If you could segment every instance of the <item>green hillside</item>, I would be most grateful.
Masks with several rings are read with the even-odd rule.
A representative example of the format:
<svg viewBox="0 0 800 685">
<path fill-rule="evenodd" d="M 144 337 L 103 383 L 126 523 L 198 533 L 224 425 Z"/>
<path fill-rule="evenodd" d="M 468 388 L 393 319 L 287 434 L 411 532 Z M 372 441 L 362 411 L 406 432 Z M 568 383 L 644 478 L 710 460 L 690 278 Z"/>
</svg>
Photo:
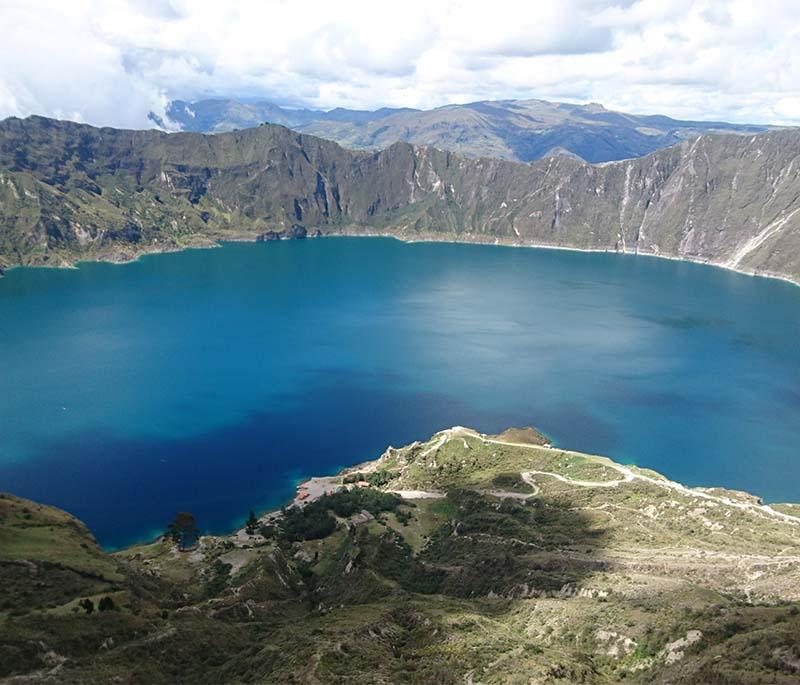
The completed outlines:
<svg viewBox="0 0 800 685">
<path fill-rule="evenodd" d="M 353 152 L 331 142 L 272 125 L 218 135 L 114 130 L 34 117 L 0 121 L 0 268 L 21 264 L 67 265 L 81 259 L 129 260 L 142 253 L 213 244 L 221 239 L 269 239 L 321 234 L 383 234 L 410 240 L 440 240 L 552 246 L 658 255 L 708 262 L 747 272 L 800 279 L 800 130 L 780 130 L 751 136 L 709 135 L 637 159 L 594 166 L 566 157 L 546 158 L 527 165 L 494 159 L 467 159 L 448 152 L 399 143 L 377 153 Z"/>
<path fill-rule="evenodd" d="M 12 682 L 229 683 L 261 682 L 314 683 L 794 683 L 800 676 L 800 654 L 796 638 L 800 625 L 800 522 L 791 506 L 769 508 L 744 493 L 711 489 L 691 490 L 646 470 L 551 447 L 534 431 L 513 431 L 494 438 L 456 427 L 356 467 L 323 484 L 298 506 L 262 518 L 252 535 L 243 530 L 228 536 L 205 536 L 194 549 L 180 553 L 173 542 L 160 541 L 108 555 L 99 552 L 89 532 L 65 513 L 7 495 L 0 499 L 0 568 L 5 579 L 0 594 L 0 677 L 25 676 Z M 108 596 L 113 607 L 88 613 L 78 602 L 90 598 L 96 608 Z"/>
</svg>

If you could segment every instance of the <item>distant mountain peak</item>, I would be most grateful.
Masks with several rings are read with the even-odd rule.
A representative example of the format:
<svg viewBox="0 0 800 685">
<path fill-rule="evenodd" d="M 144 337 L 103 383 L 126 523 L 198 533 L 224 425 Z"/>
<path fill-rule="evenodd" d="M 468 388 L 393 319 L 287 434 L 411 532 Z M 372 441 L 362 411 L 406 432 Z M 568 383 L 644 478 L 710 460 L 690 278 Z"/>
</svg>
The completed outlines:
<svg viewBox="0 0 800 685">
<path fill-rule="evenodd" d="M 431 146 L 473 157 L 491 157 L 524 162 L 555 154 L 573 156 L 595 163 L 638 157 L 708 131 L 739 133 L 751 133 L 766 130 L 764 126 L 720 122 L 680 121 L 661 115 L 634 115 L 607 109 L 601 103 L 575 104 L 534 99 L 516 100 L 485 100 L 462 104 L 451 104 L 429 110 L 384 107 L 376 110 L 356 110 L 338 107 L 328 111 L 288 108 L 264 101 L 244 102 L 231 99 L 206 99 L 193 102 L 174 100 L 167 108 L 167 120 L 153 115 L 150 119 L 161 128 L 216 133 L 257 126 L 267 121 L 333 140 L 353 149 L 382 149 L 397 141 Z"/>
<path fill-rule="evenodd" d="M 581 106 L 584 111 L 594 113 L 605 112 L 612 111 L 605 108 L 601 103 L 592 102 Z"/>
</svg>

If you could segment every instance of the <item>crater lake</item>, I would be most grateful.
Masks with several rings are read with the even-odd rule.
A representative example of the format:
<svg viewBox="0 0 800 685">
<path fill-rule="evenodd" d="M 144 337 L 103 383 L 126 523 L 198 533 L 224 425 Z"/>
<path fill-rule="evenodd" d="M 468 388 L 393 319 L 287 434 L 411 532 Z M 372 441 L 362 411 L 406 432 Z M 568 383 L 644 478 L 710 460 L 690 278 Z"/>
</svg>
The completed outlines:
<svg viewBox="0 0 800 685">
<path fill-rule="evenodd" d="M 456 424 L 496 433 L 510 426 L 535 425 L 561 446 L 648 467 L 686 484 L 744 489 L 771 501 L 800 500 L 800 288 L 784 282 L 750 277 L 702 265 L 634 256 L 457 244 L 405 243 L 381 238 L 327 238 L 303 241 L 225 244 L 222 248 L 146 256 L 131 264 L 84 263 L 77 269 L 16 268 L 0 280 L 0 489 L 64 508 L 88 523 L 102 544 L 112 548 L 159 534 L 177 511 L 193 511 L 202 530 L 221 533 L 242 522 L 250 510 L 278 506 L 290 498 L 299 479 L 377 457 L 388 444 L 402 445 Z"/>
</svg>

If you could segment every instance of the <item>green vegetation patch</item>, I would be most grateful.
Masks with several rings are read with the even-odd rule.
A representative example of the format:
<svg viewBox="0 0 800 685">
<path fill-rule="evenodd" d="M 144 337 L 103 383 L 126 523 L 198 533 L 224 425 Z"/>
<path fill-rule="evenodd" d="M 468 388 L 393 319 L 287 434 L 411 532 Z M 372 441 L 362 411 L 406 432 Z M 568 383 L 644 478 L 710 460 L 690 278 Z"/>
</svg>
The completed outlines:
<svg viewBox="0 0 800 685">
<path fill-rule="evenodd" d="M 203 683 L 461 683 L 636 684 L 797 683 L 800 675 L 797 550 L 800 530 L 781 518 L 638 480 L 596 489 L 535 475 L 539 491 L 534 495 L 519 474 L 526 470 L 552 471 L 579 481 L 619 476 L 605 460 L 541 447 L 496 445 L 466 432 L 387 452 L 374 475 L 383 486 L 445 492 L 447 496 L 409 502 L 371 487 L 355 487 L 285 511 L 266 531 L 268 536 L 204 536 L 196 548 L 182 553 L 167 540 L 104 555 L 81 524 L 62 512 L 15 498 L 0 498 L 0 542 L 10 558 L 0 559 L 0 600 L 13 601 L 0 609 L 0 677 L 52 670 L 58 682 Z M 530 498 L 496 498 L 485 490 L 525 492 Z M 121 574 L 118 584 L 91 573 L 105 567 Z"/>
<path fill-rule="evenodd" d="M 325 495 L 303 506 L 295 506 L 284 509 L 282 518 L 279 524 L 283 537 L 290 541 L 310 540 L 328 537 L 336 528 L 337 524 L 333 514 L 341 518 L 347 518 L 364 510 L 375 517 L 384 512 L 399 512 L 401 506 L 410 506 L 398 496 L 371 488 L 354 488 Z"/>
<path fill-rule="evenodd" d="M 343 478 L 343 483 L 348 484 L 363 482 L 368 483 L 371 487 L 378 488 L 384 487 L 393 480 L 398 477 L 399 471 L 384 469 L 379 469 L 371 472 L 355 472 L 346 474 Z"/>
<path fill-rule="evenodd" d="M 0 561 L 24 561 L 47 562 L 69 568 L 79 573 L 115 580 L 121 579 L 112 560 L 102 552 L 85 525 L 64 511 L 6 494 L 0 494 Z"/>
<path fill-rule="evenodd" d="M 528 483 L 523 480 L 519 472 L 503 472 L 497 474 L 492 480 L 492 487 L 497 490 L 515 492 L 523 494 L 528 494 L 534 492 L 534 488 Z"/>
</svg>

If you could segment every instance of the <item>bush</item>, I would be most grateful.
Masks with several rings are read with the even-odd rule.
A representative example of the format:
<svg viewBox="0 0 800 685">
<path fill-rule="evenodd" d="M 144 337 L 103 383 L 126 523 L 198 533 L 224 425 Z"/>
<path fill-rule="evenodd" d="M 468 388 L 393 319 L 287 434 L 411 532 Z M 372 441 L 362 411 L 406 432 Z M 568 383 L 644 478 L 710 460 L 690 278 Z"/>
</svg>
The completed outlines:
<svg viewBox="0 0 800 685">
<path fill-rule="evenodd" d="M 533 489 L 528 483 L 523 480 L 520 473 L 516 472 L 498 473 L 493 479 L 492 484 L 496 489 L 522 493 L 532 493 Z"/>
<path fill-rule="evenodd" d="M 381 469 L 369 473 L 357 472 L 345 475 L 342 481 L 346 484 L 350 484 L 364 481 L 368 483 L 373 487 L 380 488 L 387 484 L 397 476 L 397 472 L 390 471 L 385 469 Z"/>
<path fill-rule="evenodd" d="M 364 510 L 375 516 L 384 511 L 393 511 L 404 502 L 399 496 L 367 488 L 357 488 L 349 491 L 341 491 L 334 494 L 324 496 L 312 504 L 331 510 L 340 517 L 347 517 Z"/>
<path fill-rule="evenodd" d="M 345 490 L 329 495 L 325 495 L 303 507 L 296 506 L 284 509 L 280 525 L 284 538 L 291 542 L 324 538 L 331 534 L 336 529 L 336 522 L 330 512 L 344 519 L 364 510 L 377 517 L 383 511 L 397 511 L 399 506 L 405 503 L 399 496 L 372 489 L 357 488 L 352 490 Z"/>
<path fill-rule="evenodd" d="M 315 506 L 320 499 L 304 507 L 292 507 L 283 510 L 283 517 L 280 524 L 284 537 L 291 542 L 296 541 L 318 539 L 326 537 L 336 529 L 336 522 L 326 509 Z"/>
<path fill-rule="evenodd" d="M 215 597 L 224 591 L 228 584 L 230 572 L 233 566 L 218 559 L 216 559 L 210 569 L 210 576 L 207 581 L 204 590 L 205 597 Z"/>
<path fill-rule="evenodd" d="M 269 524 L 262 524 L 259 528 L 259 533 L 265 538 L 271 538 L 278 534 L 279 530 L 277 526 L 271 523 Z"/>
<path fill-rule="evenodd" d="M 423 594 L 431 594 L 441 592 L 443 582 L 445 574 L 442 570 L 425 565 L 415 558 L 409 545 L 394 531 L 388 530 L 379 538 L 370 540 L 369 549 L 367 553 L 372 565 L 380 574 L 396 581 L 406 590 Z"/>
</svg>

